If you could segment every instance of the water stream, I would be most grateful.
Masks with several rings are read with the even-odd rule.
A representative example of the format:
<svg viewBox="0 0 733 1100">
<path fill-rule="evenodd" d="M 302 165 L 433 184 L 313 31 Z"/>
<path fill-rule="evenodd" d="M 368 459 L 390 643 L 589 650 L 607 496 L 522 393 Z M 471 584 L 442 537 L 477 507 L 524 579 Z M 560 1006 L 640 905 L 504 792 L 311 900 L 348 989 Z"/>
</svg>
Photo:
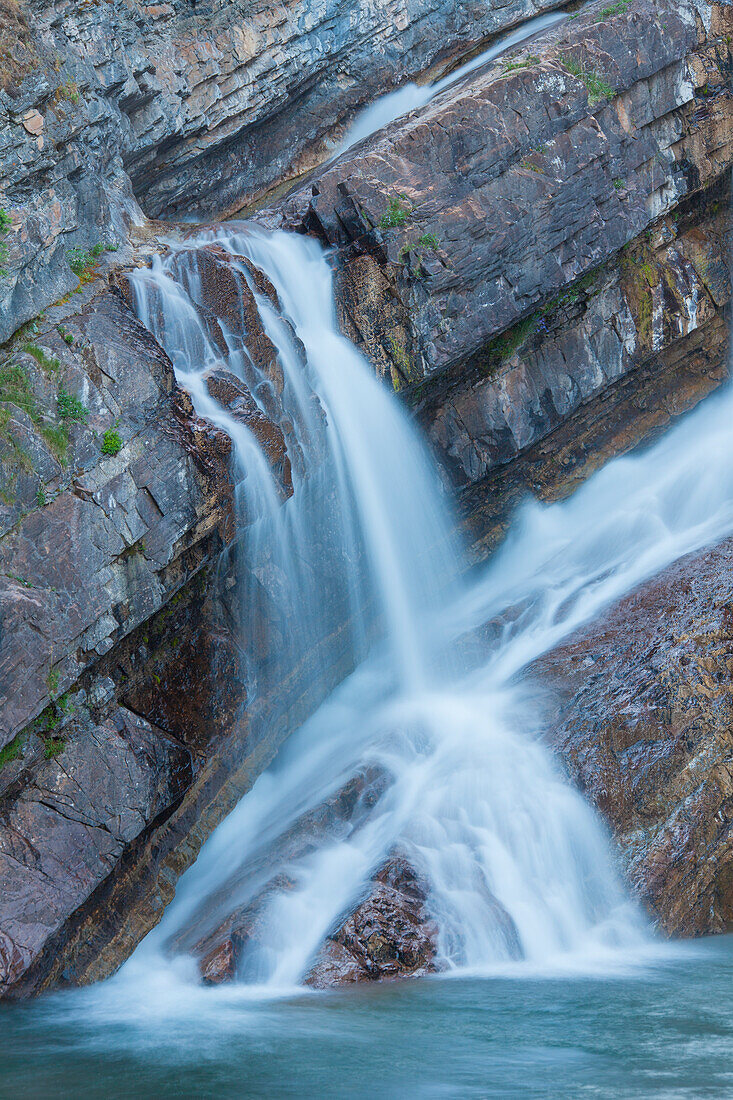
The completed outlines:
<svg viewBox="0 0 733 1100">
<path fill-rule="evenodd" d="M 466 584 L 460 547 L 448 536 L 451 526 L 432 465 L 406 414 L 353 347 L 337 332 L 329 267 L 316 242 L 301 237 L 263 234 L 232 225 L 215 236 L 237 264 L 244 256 L 273 282 L 281 309 L 257 296 L 263 326 L 277 348 L 286 376 L 279 419 L 306 456 L 291 499 L 283 505 L 258 479 L 273 480 L 265 463 L 247 465 L 254 442 L 223 408 L 211 411 L 203 380 L 222 353 L 200 354 L 206 336 L 197 310 L 196 245 L 187 245 L 185 287 L 169 273 L 182 265 L 176 254 L 137 276 L 139 312 L 172 356 L 180 379 L 204 415 L 210 415 L 232 435 L 249 496 L 272 503 L 260 514 L 244 508 L 255 534 L 246 534 L 247 554 L 267 553 L 283 606 L 300 619 L 299 645 L 309 647 L 325 632 L 320 617 L 329 612 L 322 578 L 339 576 L 358 627 L 352 634 L 354 672 L 291 739 L 278 760 L 208 841 L 194 867 L 184 877 L 164 919 L 118 976 L 119 983 L 186 966 L 186 930 L 207 931 L 281 873 L 296 885 L 271 893 L 262 935 L 239 969 L 243 984 L 277 993 L 298 986 L 328 932 L 364 892 L 370 876 L 393 851 L 404 853 L 430 884 L 429 907 L 438 924 L 440 964 L 451 972 L 545 971 L 548 967 L 595 968 L 648 949 L 651 935 L 618 883 L 605 831 L 579 795 L 569 787 L 541 743 L 541 730 L 516 673 L 607 604 L 676 557 L 733 529 L 733 450 L 727 429 L 728 395 L 703 407 L 643 455 L 614 461 L 564 505 L 526 505 L 503 551 L 481 577 Z M 335 794 L 351 777 L 370 768 L 389 778 L 374 807 L 339 835 L 322 837 L 297 857 L 280 843 L 297 820 Z M 507 625 L 478 663 L 461 658 L 460 638 L 481 623 L 504 616 Z M 325 418 L 325 448 L 300 428 L 315 399 Z M 378 607 L 377 641 L 368 649 L 362 608 Z M 229 367 L 241 373 L 242 349 L 229 334 Z M 318 535 L 328 514 L 331 538 L 326 544 Z"/>
<path fill-rule="evenodd" d="M 613 601 L 676 558 L 733 532 L 733 393 L 726 387 L 642 453 L 612 461 L 563 504 L 523 506 L 503 549 L 482 572 L 468 574 L 432 461 L 404 409 L 337 328 L 327 259 L 310 239 L 230 225 L 181 247 L 135 276 L 138 312 L 168 351 L 198 411 L 231 435 L 240 524 L 237 562 L 260 579 L 253 606 L 242 607 L 243 640 L 263 606 L 297 618 L 264 678 L 254 656 L 247 673 L 253 699 L 346 615 L 354 671 L 298 731 L 203 848 L 160 923 L 113 979 L 83 990 L 59 993 L 3 1016 L 8 1047 L 4 1080 L 12 1096 L 368 1096 L 381 1080 L 383 1096 L 725 1096 L 733 1086 L 727 1061 L 733 1017 L 717 1010 L 733 972 L 729 942 L 685 947 L 658 942 L 616 877 L 612 844 L 594 813 L 567 783 L 542 744 L 541 718 L 518 673 Z M 429 908 L 438 925 L 442 976 L 319 995 L 299 985 L 326 934 L 362 895 L 373 871 L 397 848 L 430 881 Z M 256 268 L 273 282 L 280 305 L 255 287 L 257 309 L 283 369 L 279 385 L 255 365 L 234 325 L 213 329 L 203 299 L 199 249 L 224 248 L 250 289 Z M 292 886 L 271 891 L 258 944 L 243 960 L 237 983 L 214 988 L 203 985 L 188 943 L 284 871 Z M 255 435 L 210 395 L 206 380 L 223 367 L 246 382 L 262 410 L 280 425 L 293 458 L 293 494 L 288 500 Z M 281 843 L 295 824 L 366 767 L 388 778 L 365 813 L 294 855 Z M 482 650 L 462 641 L 489 619 L 499 624 Z"/>
<path fill-rule="evenodd" d="M 487 49 L 432 84 L 419 85 L 411 81 L 392 92 L 378 98 L 357 115 L 343 139 L 333 154 L 335 158 L 366 138 L 407 114 L 424 106 L 440 93 L 484 65 L 488 64 L 515 46 L 564 21 L 568 17 L 564 13 L 552 12 L 531 19 L 506 35 L 502 35 Z"/>
</svg>

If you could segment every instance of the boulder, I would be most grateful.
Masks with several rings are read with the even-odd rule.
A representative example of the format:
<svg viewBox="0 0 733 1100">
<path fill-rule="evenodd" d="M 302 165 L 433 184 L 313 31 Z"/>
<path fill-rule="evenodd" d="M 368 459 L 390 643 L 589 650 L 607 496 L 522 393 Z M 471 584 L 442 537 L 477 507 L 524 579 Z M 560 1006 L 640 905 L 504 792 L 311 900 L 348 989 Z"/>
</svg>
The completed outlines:
<svg viewBox="0 0 733 1100">
<path fill-rule="evenodd" d="M 406 859 L 400 856 L 393 856 L 375 875 L 368 895 L 329 937 L 305 979 L 305 983 L 318 989 L 358 981 L 375 981 L 391 978 L 420 975 L 440 969 L 437 960 L 437 927 L 428 914 L 426 904 L 428 885 Z"/>
</svg>

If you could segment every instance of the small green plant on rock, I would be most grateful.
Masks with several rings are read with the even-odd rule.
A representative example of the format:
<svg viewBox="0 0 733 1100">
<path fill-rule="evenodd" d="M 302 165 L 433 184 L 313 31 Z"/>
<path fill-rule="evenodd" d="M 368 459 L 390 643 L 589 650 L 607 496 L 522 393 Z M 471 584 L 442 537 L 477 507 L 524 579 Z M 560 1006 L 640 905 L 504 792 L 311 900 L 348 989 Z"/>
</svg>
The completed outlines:
<svg viewBox="0 0 733 1100">
<path fill-rule="evenodd" d="M 21 345 L 23 351 L 32 356 L 46 373 L 54 373 L 58 370 L 60 365 L 59 360 L 46 354 L 46 351 L 37 344 L 28 342 Z"/>
<path fill-rule="evenodd" d="M 589 107 L 603 99 L 611 99 L 615 94 L 615 89 L 606 81 L 592 70 L 587 69 L 585 65 L 569 55 L 565 55 L 560 58 L 562 64 L 568 72 L 582 81 L 587 88 Z"/>
<path fill-rule="evenodd" d="M 4 239 L 7 235 L 12 225 L 12 220 L 10 216 L 4 209 L 0 208 L 0 277 L 6 277 L 8 273 L 4 266 L 7 257 L 8 249 Z"/>
<path fill-rule="evenodd" d="M 114 456 L 118 454 L 123 445 L 123 441 L 119 433 L 116 428 L 110 428 L 105 431 L 102 438 L 101 450 L 102 454 Z"/>
<path fill-rule="evenodd" d="M 53 695 L 57 692 L 59 684 L 59 673 L 57 669 L 51 668 L 49 671 L 47 678 L 47 685 L 50 693 Z"/>
<path fill-rule="evenodd" d="M 44 738 L 44 757 L 48 760 L 56 757 L 62 753 L 66 747 L 67 742 L 64 738 L 50 737 Z"/>
<path fill-rule="evenodd" d="M 630 6 L 631 0 L 616 0 L 618 1 L 602 9 L 596 17 L 595 22 L 599 23 L 618 14 L 625 13 Z"/>
<path fill-rule="evenodd" d="M 39 507 L 43 507 L 48 503 L 45 488 L 42 483 L 37 490 L 36 498 L 36 502 Z"/>
<path fill-rule="evenodd" d="M 439 239 L 434 233 L 426 233 L 420 237 L 418 243 L 423 247 L 434 251 L 439 249 L 440 245 Z"/>
<path fill-rule="evenodd" d="M 379 223 L 382 229 L 387 229 L 401 226 L 405 223 L 412 213 L 414 208 L 409 202 L 406 195 L 402 193 L 389 199 L 388 206 Z"/>
<path fill-rule="evenodd" d="M 66 715 L 73 714 L 76 708 L 75 705 L 69 696 L 69 692 L 66 692 L 58 699 L 56 705 L 61 714 Z"/>
<path fill-rule="evenodd" d="M 70 79 L 60 85 L 57 92 L 58 98 L 76 104 L 80 102 L 80 94 L 77 82 Z"/>
<path fill-rule="evenodd" d="M 40 429 L 41 434 L 54 456 L 61 465 L 65 465 L 67 460 L 67 455 L 69 440 L 68 430 L 65 424 L 50 426 L 44 426 Z"/>
<path fill-rule="evenodd" d="M 35 586 L 31 582 L 19 575 L 14 574 L 10 573 L 6 573 L 5 576 L 6 576 L 20 584 L 23 587 L 28 588 L 32 588 Z"/>
<path fill-rule="evenodd" d="M 26 371 L 18 364 L 12 362 L 0 369 L 0 402 L 13 404 L 24 412 L 36 423 L 40 418 L 36 402 L 30 387 Z"/>
<path fill-rule="evenodd" d="M 0 750 L 0 770 L 8 764 L 20 757 L 22 753 L 22 740 L 20 734 Z"/>
<path fill-rule="evenodd" d="M 404 347 L 400 344 L 393 337 L 389 337 L 388 340 L 390 347 L 392 361 L 399 373 L 405 380 L 409 379 L 411 371 L 411 361 Z M 395 389 L 400 389 L 400 384 L 398 379 L 393 377 L 393 385 Z"/>
<path fill-rule="evenodd" d="M 505 72 L 508 73 L 528 68 L 539 63 L 540 59 L 538 56 L 530 54 L 526 58 L 517 61 L 506 58 L 503 62 Z"/>
<path fill-rule="evenodd" d="M 89 416 L 89 409 L 75 396 L 69 393 L 64 389 L 60 387 L 57 397 L 57 406 L 58 414 L 61 419 L 73 420 L 85 424 Z"/>
<path fill-rule="evenodd" d="M 59 334 L 67 345 L 72 346 L 74 343 L 74 338 L 72 334 L 62 325 L 58 325 L 57 330 Z"/>
<path fill-rule="evenodd" d="M 99 241 L 93 247 L 88 250 L 78 248 L 74 248 L 67 250 L 67 256 L 69 264 L 72 270 L 79 278 L 83 282 L 88 281 L 96 265 L 96 262 L 105 250 L 105 245 Z"/>
</svg>

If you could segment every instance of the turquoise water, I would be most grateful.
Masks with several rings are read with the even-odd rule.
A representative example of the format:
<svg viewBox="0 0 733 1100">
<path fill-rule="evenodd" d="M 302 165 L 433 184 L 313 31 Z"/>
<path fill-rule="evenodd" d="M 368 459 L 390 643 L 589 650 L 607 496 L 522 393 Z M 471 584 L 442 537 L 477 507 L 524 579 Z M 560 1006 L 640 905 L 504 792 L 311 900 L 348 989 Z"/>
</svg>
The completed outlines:
<svg viewBox="0 0 733 1100">
<path fill-rule="evenodd" d="M 0 1014 L 3 1042 L 0 1094 L 3 1098 L 201 1097 L 394 1098 L 400 1097 L 645 1098 L 733 1098 L 733 935 L 672 949 L 610 976 L 415 980 L 272 1001 L 240 1000 L 235 992 L 207 991 L 197 1008 L 162 1014 L 156 1024 L 143 1012 L 139 1025 L 126 1012 L 118 1019 L 98 1007 L 105 1002 L 93 990 L 56 995 L 29 1006 L 5 1006 Z"/>
</svg>

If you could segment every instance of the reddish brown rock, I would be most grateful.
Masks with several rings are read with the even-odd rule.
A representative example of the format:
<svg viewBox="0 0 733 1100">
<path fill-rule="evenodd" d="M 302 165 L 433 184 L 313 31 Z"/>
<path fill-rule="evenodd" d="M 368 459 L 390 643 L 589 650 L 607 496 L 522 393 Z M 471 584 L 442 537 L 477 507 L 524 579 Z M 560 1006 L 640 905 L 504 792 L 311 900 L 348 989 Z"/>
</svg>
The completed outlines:
<svg viewBox="0 0 733 1100">
<path fill-rule="evenodd" d="M 427 885 L 405 858 L 395 856 L 386 863 L 375 876 L 369 895 L 329 938 L 305 979 L 306 984 L 319 988 L 365 980 L 373 981 L 427 973 L 438 969 L 435 959 L 437 951 L 437 927 L 430 919 L 426 910 Z"/>
<path fill-rule="evenodd" d="M 236 976 L 236 965 L 239 946 L 237 936 L 231 936 L 215 947 L 201 960 L 200 965 L 201 976 L 206 984 L 218 984 L 233 981 Z"/>
<path fill-rule="evenodd" d="M 733 929 L 733 539 L 685 558 L 611 608 L 596 625 L 589 626 L 533 667 L 550 693 L 550 744 L 564 761 L 571 779 L 605 817 L 617 838 L 627 878 L 660 927 L 670 935 L 699 935 Z"/>
<path fill-rule="evenodd" d="M 227 330 L 241 340 L 259 373 L 269 379 L 278 394 L 282 391 L 283 381 L 282 370 L 273 344 L 264 331 L 253 290 L 267 297 L 277 306 L 277 298 L 274 289 L 265 276 L 254 268 L 246 258 L 233 256 L 219 245 L 213 243 L 205 246 L 179 250 L 173 255 L 171 267 L 172 276 L 187 289 L 207 321 L 211 336 L 226 355 L 228 349 L 224 334 Z"/>
<path fill-rule="evenodd" d="M 261 411 L 247 386 L 232 373 L 220 368 L 210 373 L 206 380 L 207 388 L 210 394 L 239 421 L 252 432 L 288 496 L 292 495 L 293 487 L 290 460 L 287 453 L 285 440 L 281 428 Z"/>
<path fill-rule="evenodd" d="M 316 989 L 325 989 L 371 979 L 369 972 L 353 953 L 337 941 L 329 939 L 322 947 L 311 969 L 305 979 L 305 984 Z"/>
</svg>

